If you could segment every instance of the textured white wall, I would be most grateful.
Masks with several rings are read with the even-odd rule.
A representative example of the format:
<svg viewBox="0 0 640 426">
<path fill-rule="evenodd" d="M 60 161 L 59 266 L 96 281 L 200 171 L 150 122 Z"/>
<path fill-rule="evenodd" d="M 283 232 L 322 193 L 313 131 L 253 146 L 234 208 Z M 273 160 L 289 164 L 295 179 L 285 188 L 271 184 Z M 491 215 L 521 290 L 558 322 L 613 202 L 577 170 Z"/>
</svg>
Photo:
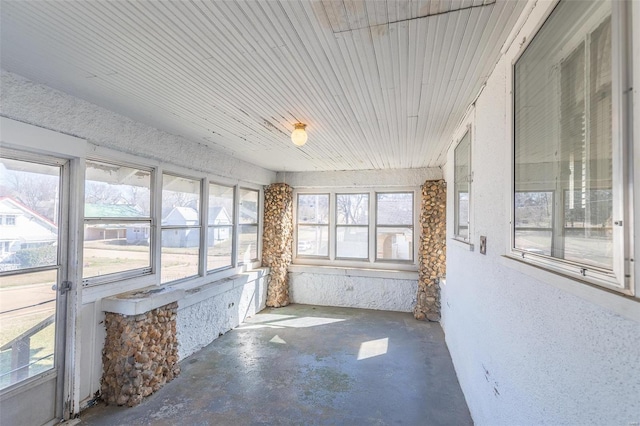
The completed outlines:
<svg viewBox="0 0 640 426">
<path fill-rule="evenodd" d="M 307 172 L 278 172 L 277 177 L 278 182 L 285 182 L 295 188 L 303 187 L 307 188 L 320 187 L 324 188 L 329 187 L 371 187 L 420 186 L 427 180 L 437 180 L 443 177 L 441 168 L 415 168 L 413 169 L 375 170 L 341 171 Z"/>
<path fill-rule="evenodd" d="M 412 312 L 416 302 L 417 286 L 417 273 L 401 273 L 406 276 L 415 275 L 415 278 L 402 278 L 380 277 L 381 272 L 374 272 L 369 276 L 360 276 L 357 271 L 350 274 L 349 270 L 336 269 L 333 273 L 309 272 L 289 272 L 290 286 L 290 295 L 292 303 L 347 307 L 406 312 Z"/>
<path fill-rule="evenodd" d="M 259 184 L 269 184 L 275 181 L 276 173 L 240 160 L 201 144 L 170 134 L 140 123 L 85 101 L 28 80 L 15 74 L 2 70 L 0 76 L 0 114 L 13 119 L 82 138 L 96 145 L 177 165 L 227 178 L 236 179 Z"/>
<path fill-rule="evenodd" d="M 253 272 L 238 275 L 226 280 L 187 291 L 186 297 L 178 302 L 177 330 L 179 346 L 179 359 L 182 360 L 210 343 L 221 335 L 243 322 L 245 318 L 253 315 L 265 308 L 267 276 Z"/>
<path fill-rule="evenodd" d="M 479 425 L 533 425 L 538 424 L 571 425 L 637 424 L 640 420 L 640 324 L 637 320 L 640 304 L 591 288 L 605 299 L 616 299 L 626 303 L 626 311 L 612 309 L 592 297 L 594 303 L 579 295 L 581 291 L 567 292 L 562 285 L 573 286 L 570 280 L 542 272 L 502 257 L 508 250 L 510 220 L 507 208 L 511 162 L 509 156 L 510 139 L 506 125 L 509 90 L 506 77 L 512 59 L 503 57 L 490 77 L 487 86 L 476 104 L 472 157 L 473 175 L 472 201 L 474 205 L 472 241 L 477 249 L 471 252 L 465 245 L 451 242 L 453 219 L 453 147 L 449 150 L 447 171 L 448 189 L 448 224 L 447 279 L 442 288 L 443 327 L 453 361 L 475 423 Z M 481 255 L 478 250 L 480 234 L 487 236 L 487 255 Z M 537 19 L 527 23 L 530 28 L 537 24 Z"/>
</svg>

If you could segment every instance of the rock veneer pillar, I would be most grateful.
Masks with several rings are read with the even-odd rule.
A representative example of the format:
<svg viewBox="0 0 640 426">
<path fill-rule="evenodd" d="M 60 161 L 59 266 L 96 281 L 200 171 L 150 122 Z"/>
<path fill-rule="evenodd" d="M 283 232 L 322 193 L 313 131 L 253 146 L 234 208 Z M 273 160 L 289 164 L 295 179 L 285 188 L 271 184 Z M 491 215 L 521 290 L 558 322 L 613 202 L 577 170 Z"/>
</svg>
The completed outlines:
<svg viewBox="0 0 640 426">
<path fill-rule="evenodd" d="M 418 257 L 419 263 L 419 275 L 417 301 L 414 311 L 415 318 L 420 320 L 439 321 L 441 316 L 440 293 L 440 280 L 446 275 L 446 183 L 443 179 L 434 181 L 427 181 L 421 186 L 422 192 L 420 222 L 421 233 Z"/>
<path fill-rule="evenodd" d="M 110 312 L 105 312 L 106 337 L 103 352 L 103 374 L 101 387 L 102 399 L 108 404 L 134 406 L 139 404 L 143 398 L 156 391 L 180 373 L 178 362 L 178 345 L 176 329 L 177 302 L 172 303 L 137 315 L 126 315 Z"/>
<path fill-rule="evenodd" d="M 291 187 L 283 182 L 269 185 L 265 189 L 265 199 L 263 235 L 262 266 L 270 267 L 270 274 L 267 295 L 266 305 L 270 307 L 282 307 L 289 304 L 289 292 L 288 269 L 292 261 L 293 227 L 293 191 Z"/>
</svg>

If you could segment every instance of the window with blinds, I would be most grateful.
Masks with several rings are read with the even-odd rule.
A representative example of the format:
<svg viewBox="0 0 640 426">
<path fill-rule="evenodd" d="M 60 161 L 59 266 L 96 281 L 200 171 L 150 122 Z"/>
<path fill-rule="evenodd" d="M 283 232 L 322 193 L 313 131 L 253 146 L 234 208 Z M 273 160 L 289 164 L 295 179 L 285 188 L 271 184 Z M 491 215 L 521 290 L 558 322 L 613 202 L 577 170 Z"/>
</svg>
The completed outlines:
<svg viewBox="0 0 640 426">
<path fill-rule="evenodd" d="M 470 130 L 468 130 L 459 142 L 454 151 L 454 185 L 455 201 L 454 220 L 454 237 L 466 242 L 470 241 L 469 229 L 470 227 L 470 214 L 471 170 L 471 141 Z"/>
<path fill-rule="evenodd" d="M 612 91 L 612 2 L 561 1 L 514 65 L 514 207 L 513 248 L 521 252 L 522 257 L 539 257 L 560 260 L 573 270 L 578 270 L 583 276 L 614 273 L 615 265 L 615 222 L 621 223 L 614 214 L 614 201 L 623 195 L 621 185 L 615 185 L 613 160 L 615 146 L 612 113 L 613 98 Z"/>
</svg>

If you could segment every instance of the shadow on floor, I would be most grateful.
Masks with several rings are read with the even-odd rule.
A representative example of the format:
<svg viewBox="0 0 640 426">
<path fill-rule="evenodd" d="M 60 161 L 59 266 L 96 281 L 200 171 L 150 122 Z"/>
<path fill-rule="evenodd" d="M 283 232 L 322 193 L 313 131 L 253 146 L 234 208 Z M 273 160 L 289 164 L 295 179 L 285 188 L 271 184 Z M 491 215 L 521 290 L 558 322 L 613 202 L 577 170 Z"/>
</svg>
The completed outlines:
<svg viewBox="0 0 640 426">
<path fill-rule="evenodd" d="M 264 310 L 190 357 L 181 362 L 182 372 L 180 376 L 133 408 L 98 405 L 81 413 L 81 425 L 322 425 L 331 424 L 360 425 L 471 425 L 472 421 L 454 371 L 441 327 L 436 323 L 419 322 L 406 313 L 301 305 L 291 305 L 284 308 Z"/>
</svg>

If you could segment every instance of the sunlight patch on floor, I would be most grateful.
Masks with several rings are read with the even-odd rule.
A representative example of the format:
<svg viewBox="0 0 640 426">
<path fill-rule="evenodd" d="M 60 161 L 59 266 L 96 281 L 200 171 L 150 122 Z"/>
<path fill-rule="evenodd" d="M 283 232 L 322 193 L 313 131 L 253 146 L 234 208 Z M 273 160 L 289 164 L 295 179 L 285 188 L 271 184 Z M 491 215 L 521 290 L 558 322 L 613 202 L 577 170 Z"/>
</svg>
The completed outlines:
<svg viewBox="0 0 640 426">
<path fill-rule="evenodd" d="M 253 319 L 237 327 L 238 330 L 246 330 L 268 328 L 305 328 L 330 324 L 344 321 L 346 319 L 317 317 L 297 317 L 268 314 L 271 318 L 270 320 L 263 321 L 263 315 L 257 316 Z"/>
<path fill-rule="evenodd" d="M 362 360 L 386 354 L 388 350 L 388 338 L 382 338 L 384 339 L 370 340 L 372 341 L 363 342 L 360 346 L 358 353 L 357 360 Z"/>
<path fill-rule="evenodd" d="M 270 341 L 270 342 L 275 343 L 282 344 L 286 344 L 286 341 L 282 339 L 282 338 L 277 335 L 275 335 Z"/>
</svg>

